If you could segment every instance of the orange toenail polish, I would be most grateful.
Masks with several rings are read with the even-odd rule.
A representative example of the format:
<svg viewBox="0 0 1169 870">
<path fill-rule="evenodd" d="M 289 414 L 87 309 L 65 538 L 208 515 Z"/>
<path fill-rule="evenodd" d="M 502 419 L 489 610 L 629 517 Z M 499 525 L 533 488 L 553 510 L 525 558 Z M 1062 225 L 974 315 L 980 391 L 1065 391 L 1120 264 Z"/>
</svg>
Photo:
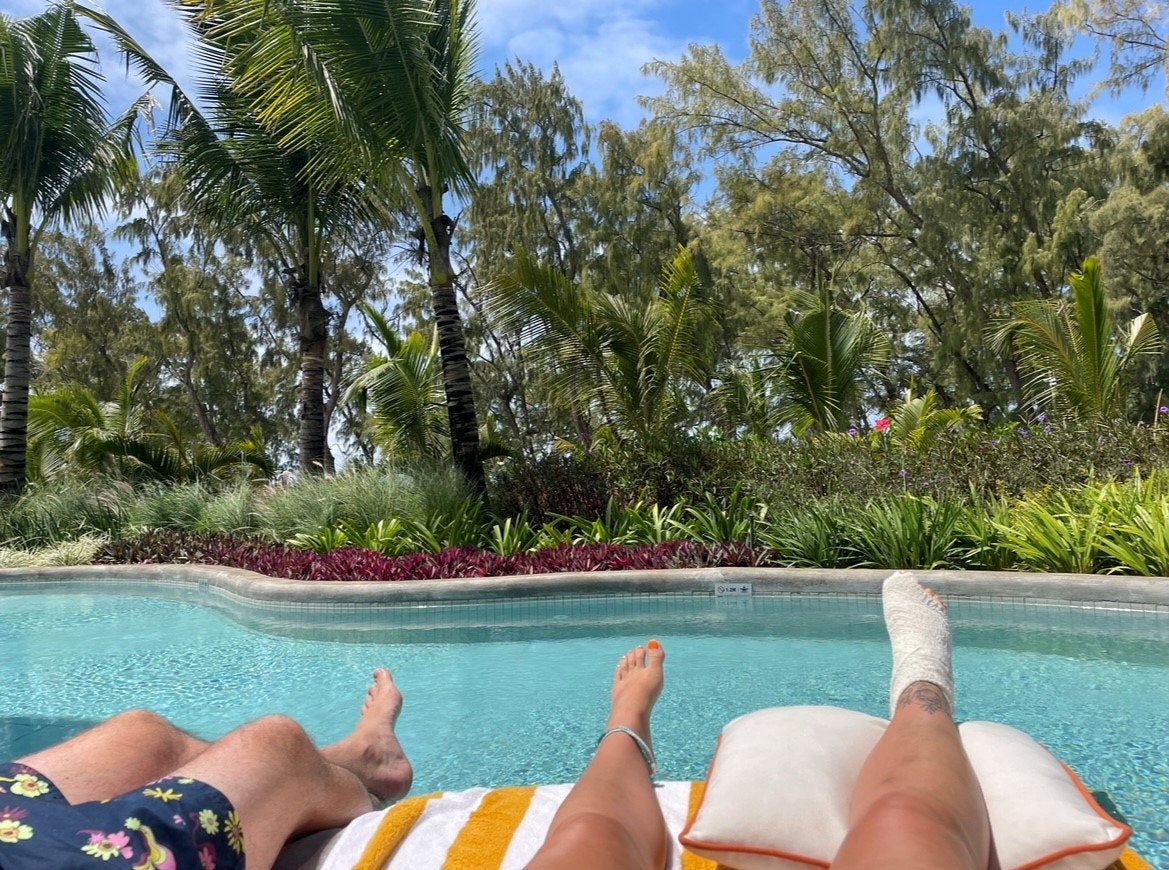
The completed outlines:
<svg viewBox="0 0 1169 870">
<path fill-rule="evenodd" d="M 661 644 L 655 639 L 651 639 L 648 643 L 648 647 L 651 649 L 661 649 Z"/>
</svg>

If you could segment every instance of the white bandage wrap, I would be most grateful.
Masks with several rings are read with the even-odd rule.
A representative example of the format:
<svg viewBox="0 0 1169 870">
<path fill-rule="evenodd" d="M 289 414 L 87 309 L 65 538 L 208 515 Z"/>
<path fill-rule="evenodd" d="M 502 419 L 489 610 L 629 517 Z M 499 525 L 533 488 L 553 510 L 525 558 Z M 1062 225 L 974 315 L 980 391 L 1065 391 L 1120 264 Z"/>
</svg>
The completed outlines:
<svg viewBox="0 0 1169 870">
<path fill-rule="evenodd" d="M 951 662 L 951 639 L 948 619 L 944 605 L 924 589 L 910 572 L 899 571 L 887 578 L 883 585 L 883 605 L 885 622 L 892 646 L 893 664 L 890 688 L 890 716 L 896 712 L 898 701 L 906 688 L 914 682 L 924 681 L 936 685 L 943 693 L 952 714 L 953 710 L 953 680 Z"/>
</svg>

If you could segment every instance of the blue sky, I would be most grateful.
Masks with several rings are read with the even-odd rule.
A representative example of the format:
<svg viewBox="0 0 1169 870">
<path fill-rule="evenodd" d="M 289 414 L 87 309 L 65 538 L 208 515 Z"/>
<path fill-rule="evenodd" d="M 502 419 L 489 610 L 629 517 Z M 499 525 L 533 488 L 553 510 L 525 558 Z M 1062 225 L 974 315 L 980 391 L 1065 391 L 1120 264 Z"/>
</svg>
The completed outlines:
<svg viewBox="0 0 1169 870">
<path fill-rule="evenodd" d="M 671 60 L 679 58 L 688 44 L 718 42 L 729 57 L 738 60 L 746 54 L 749 23 L 758 6 L 758 0 L 611 0 L 477 0 L 481 46 L 481 72 L 488 77 L 496 65 L 516 55 L 545 69 L 558 62 L 572 92 L 583 101 L 590 121 L 610 118 L 631 127 L 641 115 L 636 96 L 657 91 L 658 83 L 641 75 L 641 66 L 654 59 Z M 183 32 L 176 15 L 160 0 L 93 0 L 122 23 L 167 67 L 181 77 L 188 64 Z M 1164 101 L 1164 90 L 1159 83 L 1146 95 L 1130 94 L 1118 103 L 1105 98 L 1098 102 L 1095 113 L 1112 122 L 1152 101 Z M 998 2 L 975 3 L 975 22 L 996 29 L 1004 27 L 1004 10 L 1020 6 Z M 131 97 L 131 88 L 118 82 L 120 74 L 115 57 L 108 57 L 111 99 L 115 109 Z M 44 0 L 0 0 L 2 12 L 19 17 L 34 14 L 44 8 Z"/>
</svg>

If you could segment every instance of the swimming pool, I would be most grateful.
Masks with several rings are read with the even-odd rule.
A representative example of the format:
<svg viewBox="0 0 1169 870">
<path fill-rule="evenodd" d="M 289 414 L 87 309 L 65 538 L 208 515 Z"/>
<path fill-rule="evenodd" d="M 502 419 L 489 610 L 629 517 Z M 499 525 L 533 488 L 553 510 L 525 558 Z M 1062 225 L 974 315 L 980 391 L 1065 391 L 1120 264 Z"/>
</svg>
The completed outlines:
<svg viewBox="0 0 1169 870">
<path fill-rule="evenodd" d="M 727 600 L 691 595 L 543 599 L 391 608 L 243 608 L 229 617 L 196 591 L 177 589 L 143 595 L 141 587 L 74 588 L 22 586 L 0 591 L 0 758 L 29 752 L 127 707 L 149 707 L 203 736 L 216 737 L 256 714 L 281 711 L 298 717 L 321 743 L 339 739 L 352 725 L 372 667 L 390 665 L 407 700 L 398 731 L 416 769 L 415 793 L 480 785 L 574 780 L 586 762 L 604 721 L 613 663 L 630 646 L 656 635 L 667 649 L 667 687 L 654 715 L 654 740 L 662 778 L 702 778 L 720 726 L 739 713 L 777 704 L 828 703 L 885 716 L 889 654 L 876 597 L 779 595 Z M 1090 788 L 1107 790 L 1137 832 L 1133 846 L 1155 866 L 1169 868 L 1169 614 L 954 600 L 952 604 L 959 718 L 1003 721 L 1032 733 L 1075 768 Z"/>
</svg>

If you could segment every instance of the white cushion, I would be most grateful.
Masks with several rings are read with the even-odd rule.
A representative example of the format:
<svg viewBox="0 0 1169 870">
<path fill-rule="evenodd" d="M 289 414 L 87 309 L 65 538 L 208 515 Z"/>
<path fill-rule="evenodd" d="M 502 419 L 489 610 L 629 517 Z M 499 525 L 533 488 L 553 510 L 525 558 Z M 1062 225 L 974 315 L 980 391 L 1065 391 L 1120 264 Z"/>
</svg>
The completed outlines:
<svg viewBox="0 0 1169 870">
<path fill-rule="evenodd" d="M 803 870 L 830 865 L 846 833 L 851 794 L 863 763 L 884 732 L 888 720 L 831 707 L 768 708 L 735 719 L 723 729 L 707 779 L 706 790 L 698 810 L 679 840 L 695 853 L 740 870 Z M 1120 856 L 1132 830 L 1108 817 L 1069 769 L 1024 732 L 996 723 L 972 722 L 959 726 L 962 740 L 982 787 L 1002 868 L 1046 868 L 1053 870 L 1103 870 Z"/>
</svg>

